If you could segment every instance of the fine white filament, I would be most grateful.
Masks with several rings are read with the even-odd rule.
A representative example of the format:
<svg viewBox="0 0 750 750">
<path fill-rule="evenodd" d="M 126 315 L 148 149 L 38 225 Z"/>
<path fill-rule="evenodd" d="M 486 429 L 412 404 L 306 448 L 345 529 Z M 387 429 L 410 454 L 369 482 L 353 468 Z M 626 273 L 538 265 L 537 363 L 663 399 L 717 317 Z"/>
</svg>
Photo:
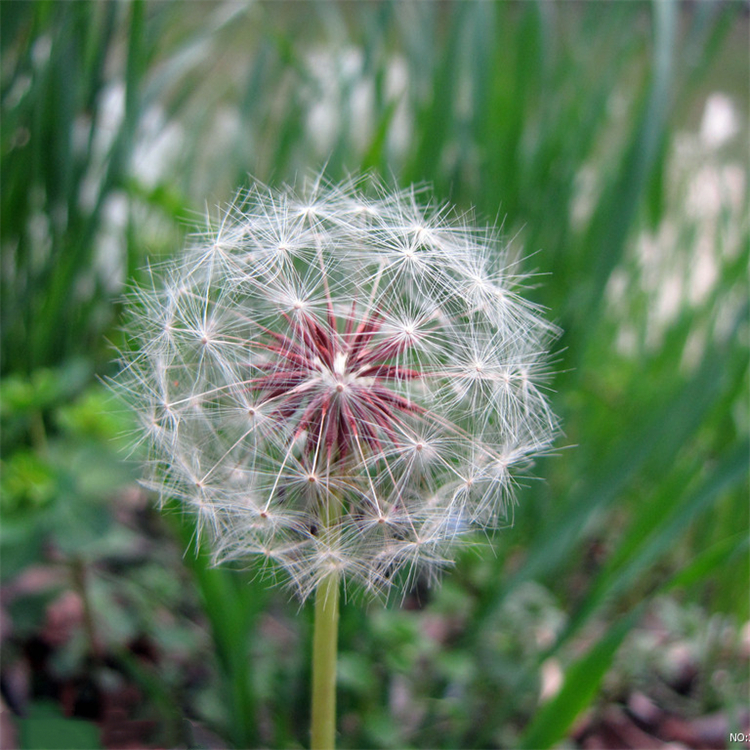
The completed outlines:
<svg viewBox="0 0 750 750">
<path fill-rule="evenodd" d="M 217 561 L 261 555 L 269 572 L 286 571 L 286 579 L 304 600 L 331 571 L 356 588 L 378 593 L 409 584 L 418 572 L 434 578 L 452 559 L 456 546 L 475 529 L 495 528 L 509 521 L 516 472 L 549 447 L 558 426 L 541 389 L 547 376 L 546 353 L 557 332 L 518 291 L 523 281 L 493 231 L 473 228 L 444 207 L 420 208 L 413 190 L 393 193 L 367 179 L 332 187 L 316 181 L 299 189 L 270 190 L 258 184 L 239 195 L 218 224 L 182 254 L 150 275 L 150 284 L 133 291 L 127 332 L 131 343 L 117 381 L 137 410 L 149 452 L 148 485 L 165 501 L 176 498 L 198 516 L 200 529 L 211 536 Z"/>
</svg>

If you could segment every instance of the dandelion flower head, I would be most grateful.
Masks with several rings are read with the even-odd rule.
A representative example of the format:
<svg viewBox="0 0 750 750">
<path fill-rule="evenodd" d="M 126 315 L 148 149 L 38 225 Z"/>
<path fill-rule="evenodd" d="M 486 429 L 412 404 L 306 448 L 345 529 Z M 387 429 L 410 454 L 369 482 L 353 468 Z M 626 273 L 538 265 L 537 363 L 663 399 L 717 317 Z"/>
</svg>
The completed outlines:
<svg viewBox="0 0 750 750">
<path fill-rule="evenodd" d="M 131 342 L 118 383 L 136 407 L 149 457 L 148 485 L 165 501 L 175 498 L 197 515 L 200 530 L 211 536 L 217 561 L 260 556 L 267 571 L 282 572 L 303 600 L 331 573 L 365 591 L 386 592 L 398 581 L 405 586 L 419 573 L 431 579 L 452 560 L 459 543 L 476 529 L 495 528 L 509 521 L 515 476 L 551 444 L 557 425 L 542 390 L 547 373 L 546 352 L 556 330 L 518 292 L 522 281 L 493 230 L 473 228 L 446 207 L 420 207 L 415 190 L 393 193 L 371 180 L 332 186 L 319 183 L 273 191 L 257 184 L 240 194 L 215 225 L 181 255 L 151 274 L 151 284 L 133 291 L 128 333 Z"/>
</svg>

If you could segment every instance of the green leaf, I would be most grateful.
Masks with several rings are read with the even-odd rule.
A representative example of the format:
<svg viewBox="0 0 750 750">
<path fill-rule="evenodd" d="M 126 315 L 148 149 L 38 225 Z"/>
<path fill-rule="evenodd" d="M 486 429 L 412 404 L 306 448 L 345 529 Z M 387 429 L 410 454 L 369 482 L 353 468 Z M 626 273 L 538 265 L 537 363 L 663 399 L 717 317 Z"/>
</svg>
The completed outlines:
<svg viewBox="0 0 750 750">
<path fill-rule="evenodd" d="M 747 555 L 747 551 L 750 546 L 750 537 L 745 533 L 741 533 L 725 539 L 709 548 L 692 560 L 689 564 L 674 575 L 659 589 L 664 593 L 675 589 L 688 589 L 714 575 L 725 566 L 736 564 L 737 558 L 741 555 Z"/>
<path fill-rule="evenodd" d="M 88 750 L 95 750 L 102 747 L 97 726 L 87 721 L 64 717 L 53 703 L 40 701 L 30 706 L 26 717 L 18 720 L 20 746 L 21 750 Z"/>
<path fill-rule="evenodd" d="M 39 560 L 42 555 L 44 540 L 40 528 L 38 513 L 24 515 L 17 519 L 11 519 L 5 513 L 0 530 L 0 556 L 2 563 L 0 570 L 0 581 L 5 582 L 10 580 L 28 566 Z"/>
<path fill-rule="evenodd" d="M 642 607 L 638 607 L 626 616 L 617 620 L 604 635 L 585 655 L 566 670 L 564 682 L 560 692 L 540 709 L 526 730 L 518 746 L 527 750 L 543 750 L 552 746 L 564 736 L 580 713 L 588 706 L 593 699 L 603 678 L 607 672 L 621 643 L 642 612 Z"/>
<path fill-rule="evenodd" d="M 79 392 L 91 377 L 91 365 L 86 360 L 74 357 L 58 368 L 41 368 L 34 371 L 28 377 L 13 375 L 3 379 L 0 385 L 0 416 L 4 419 L 20 416 L 30 412 L 46 410 Z"/>
<path fill-rule="evenodd" d="M 647 505 L 635 521 L 618 547 L 613 558 L 594 584 L 590 593 L 576 614 L 558 645 L 568 638 L 588 619 L 598 606 L 620 594 L 639 579 L 644 570 L 674 546 L 675 542 L 692 522 L 713 503 L 720 494 L 746 478 L 747 460 L 750 453 L 750 444 L 746 440 L 727 456 L 710 474 L 700 487 L 686 498 L 678 498 L 663 518 L 658 518 L 659 507 L 653 509 Z"/>
<path fill-rule="evenodd" d="M 256 620 L 267 598 L 265 590 L 258 584 L 252 586 L 235 570 L 214 567 L 211 558 L 196 540 L 197 529 L 194 518 L 181 513 L 170 516 L 175 528 L 187 550 L 185 557 L 186 563 L 191 570 L 209 622 L 220 667 L 223 673 L 225 690 L 231 717 L 231 733 L 238 747 L 252 747 L 257 739 L 256 700 L 252 688 L 252 665 L 247 644 Z"/>
</svg>

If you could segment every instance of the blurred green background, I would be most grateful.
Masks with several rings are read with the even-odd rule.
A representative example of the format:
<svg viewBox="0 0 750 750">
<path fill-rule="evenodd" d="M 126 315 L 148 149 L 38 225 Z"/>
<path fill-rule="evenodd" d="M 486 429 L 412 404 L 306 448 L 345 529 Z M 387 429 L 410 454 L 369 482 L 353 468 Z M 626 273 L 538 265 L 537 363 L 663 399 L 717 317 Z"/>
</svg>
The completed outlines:
<svg viewBox="0 0 750 750">
<path fill-rule="evenodd" d="M 533 275 L 531 295 L 565 331 L 554 358 L 553 403 L 565 429 L 556 455 L 538 461 L 533 478 L 521 478 L 514 525 L 466 552 L 438 590 L 419 586 L 402 601 L 343 607 L 340 644 L 339 743 L 341 748 L 632 747 L 743 747 L 729 733 L 746 730 L 750 649 L 748 527 L 748 9 L 740 2 L 81 2 L 0 2 L 2 58 L 1 389 L 2 447 L 2 747 L 306 747 L 311 613 L 244 570 L 212 569 L 191 543 L 190 519 L 158 512 L 137 484 L 139 450 L 130 451 L 131 417 L 100 382 L 115 371 L 123 290 L 150 263 L 172 254 L 252 176 L 273 185 L 323 171 L 332 180 L 369 169 L 393 185 L 428 183 L 434 196 L 499 227 Z"/>
</svg>

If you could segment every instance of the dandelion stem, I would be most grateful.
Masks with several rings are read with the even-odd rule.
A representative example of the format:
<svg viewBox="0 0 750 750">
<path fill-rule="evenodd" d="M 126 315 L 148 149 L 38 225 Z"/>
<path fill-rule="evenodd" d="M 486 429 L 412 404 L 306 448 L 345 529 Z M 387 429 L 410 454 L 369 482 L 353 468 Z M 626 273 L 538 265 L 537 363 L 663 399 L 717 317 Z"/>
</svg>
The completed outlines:
<svg viewBox="0 0 750 750">
<path fill-rule="evenodd" d="M 336 672 L 339 607 L 339 572 L 332 572 L 321 582 L 316 593 L 313 648 L 312 725 L 311 750 L 333 750 L 335 745 L 336 705 Z"/>
<path fill-rule="evenodd" d="M 330 571 L 320 582 L 316 592 L 313 644 L 311 750 L 335 750 L 336 713 L 336 674 L 339 609 L 340 571 L 333 565 Z M 329 491 L 324 503 L 321 516 L 326 526 L 318 532 L 335 539 L 339 532 L 337 525 L 342 510 L 341 499 L 337 494 Z"/>
</svg>

